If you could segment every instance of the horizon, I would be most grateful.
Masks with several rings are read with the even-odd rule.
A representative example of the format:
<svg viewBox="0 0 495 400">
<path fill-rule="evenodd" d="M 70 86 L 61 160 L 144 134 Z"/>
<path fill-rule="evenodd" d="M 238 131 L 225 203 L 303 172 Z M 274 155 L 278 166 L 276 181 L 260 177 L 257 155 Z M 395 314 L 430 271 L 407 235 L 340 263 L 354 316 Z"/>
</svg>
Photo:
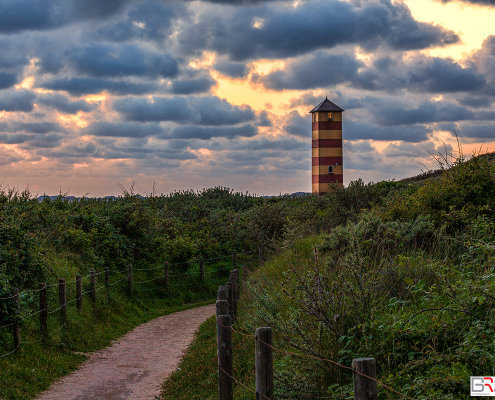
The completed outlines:
<svg viewBox="0 0 495 400">
<path fill-rule="evenodd" d="M 137 193 L 154 187 L 158 194 L 220 186 L 264 196 L 311 191 L 311 120 L 309 111 L 325 97 L 346 110 L 343 114 L 345 185 L 360 178 L 366 182 L 406 178 L 420 174 L 423 167 L 434 169 L 431 153 L 457 150 L 455 130 L 466 154 L 495 151 L 495 27 L 495 0 L 301 0 L 293 1 L 275 0 L 203 1 L 117 0 L 110 2 L 71 0 L 3 0 L 0 5 L 0 165 L 4 187 L 28 188 L 37 193 L 69 193 L 74 196 L 106 197 L 120 194 L 120 186 L 129 187 L 134 181 Z"/>
</svg>

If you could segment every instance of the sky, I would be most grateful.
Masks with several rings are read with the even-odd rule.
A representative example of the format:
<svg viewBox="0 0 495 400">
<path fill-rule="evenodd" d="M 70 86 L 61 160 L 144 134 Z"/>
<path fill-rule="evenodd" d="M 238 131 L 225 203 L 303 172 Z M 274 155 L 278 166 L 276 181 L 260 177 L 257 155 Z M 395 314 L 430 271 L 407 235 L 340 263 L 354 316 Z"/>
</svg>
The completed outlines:
<svg viewBox="0 0 495 400">
<path fill-rule="evenodd" d="M 460 143 L 464 155 L 495 150 L 495 0 L 288 0 L 219 0 L 199 1 L 147 0 L 0 0 L 0 168 L 2 188 L 28 188 L 34 195 L 66 193 L 76 196 L 118 195 L 123 187 L 144 194 L 220 186 L 260 195 L 311 191 L 311 120 L 309 111 L 326 97 L 346 110 L 343 121 L 345 184 L 360 178 L 367 182 L 405 178 L 438 167 L 430 153 L 458 152 Z"/>
</svg>

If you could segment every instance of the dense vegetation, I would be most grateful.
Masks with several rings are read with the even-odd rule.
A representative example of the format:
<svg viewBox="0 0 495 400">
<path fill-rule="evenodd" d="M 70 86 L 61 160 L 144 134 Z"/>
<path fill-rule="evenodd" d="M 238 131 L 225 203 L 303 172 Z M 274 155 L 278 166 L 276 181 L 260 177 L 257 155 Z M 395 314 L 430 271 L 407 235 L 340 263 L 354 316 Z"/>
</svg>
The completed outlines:
<svg viewBox="0 0 495 400">
<path fill-rule="evenodd" d="M 416 179 L 400 183 L 382 182 L 368 187 L 350 185 L 357 205 L 362 199 L 364 206 L 351 208 L 341 224 L 328 226 L 324 234 L 306 236 L 309 231 L 286 236 L 285 250 L 273 256 L 263 268 L 251 275 L 243 294 L 236 330 L 252 334 L 257 326 L 273 327 L 275 347 L 286 351 L 334 360 L 349 367 L 353 358 L 373 357 L 377 360 L 378 380 L 415 399 L 467 399 L 469 395 L 469 376 L 495 374 L 495 324 L 491 316 L 494 303 L 495 251 L 495 165 L 485 157 L 476 157 L 466 162 L 462 157 L 442 173 L 423 181 Z M 276 399 L 310 399 L 319 398 L 352 399 L 352 377 L 349 371 L 330 363 L 275 352 Z M 216 398 L 216 360 L 214 352 L 209 353 L 193 345 L 180 368 L 164 386 L 163 399 Z M 253 390 L 254 340 L 234 333 L 234 376 Z M 213 323 L 208 321 L 201 331 L 201 341 L 215 347 Z M 235 382 L 236 399 L 251 399 L 253 394 Z M 379 399 L 397 399 L 401 397 L 379 386 Z M 325 197 L 332 201 L 342 195 L 334 192 Z M 186 390 L 178 391 L 185 379 L 189 382 Z M 379 201 L 370 194 L 379 192 L 383 195 Z M 194 362 L 198 358 L 202 360 L 201 366 Z"/>
</svg>

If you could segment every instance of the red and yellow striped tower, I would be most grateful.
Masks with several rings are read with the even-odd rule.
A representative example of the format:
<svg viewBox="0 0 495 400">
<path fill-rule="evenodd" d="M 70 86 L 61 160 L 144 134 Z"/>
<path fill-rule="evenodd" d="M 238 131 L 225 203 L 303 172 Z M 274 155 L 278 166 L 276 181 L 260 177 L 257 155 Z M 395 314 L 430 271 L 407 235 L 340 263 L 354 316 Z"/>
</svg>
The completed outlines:
<svg viewBox="0 0 495 400">
<path fill-rule="evenodd" d="M 327 98 L 310 111 L 312 118 L 312 193 L 323 193 L 331 191 L 329 183 L 336 182 L 339 186 L 343 186 L 343 157 L 342 134 L 342 112 L 345 111 Z"/>
</svg>

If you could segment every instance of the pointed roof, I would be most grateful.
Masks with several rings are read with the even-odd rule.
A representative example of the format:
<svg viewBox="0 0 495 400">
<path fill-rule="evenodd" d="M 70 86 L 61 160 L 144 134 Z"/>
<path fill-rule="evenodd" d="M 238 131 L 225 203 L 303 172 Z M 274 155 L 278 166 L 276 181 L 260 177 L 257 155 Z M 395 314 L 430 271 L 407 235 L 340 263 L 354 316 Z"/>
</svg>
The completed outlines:
<svg viewBox="0 0 495 400">
<path fill-rule="evenodd" d="M 324 100 L 311 110 L 310 113 L 319 112 L 337 112 L 346 111 L 332 102 L 326 97 L 326 99 Z"/>
</svg>

